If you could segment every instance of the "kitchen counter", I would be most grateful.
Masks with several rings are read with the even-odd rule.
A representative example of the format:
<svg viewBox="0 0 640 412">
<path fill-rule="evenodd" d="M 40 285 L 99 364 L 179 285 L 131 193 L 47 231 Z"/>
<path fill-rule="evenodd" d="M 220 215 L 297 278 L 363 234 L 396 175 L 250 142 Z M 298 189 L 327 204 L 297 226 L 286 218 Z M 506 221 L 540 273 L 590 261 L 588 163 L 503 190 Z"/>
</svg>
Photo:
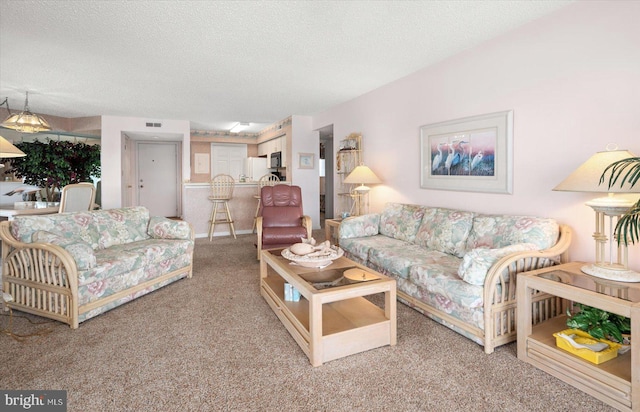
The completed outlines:
<svg viewBox="0 0 640 412">
<path fill-rule="evenodd" d="M 196 237 L 208 237 L 209 219 L 212 208 L 212 203 L 208 199 L 210 192 L 210 183 L 192 183 L 188 182 L 183 184 L 183 205 L 182 218 L 193 226 Z M 257 206 L 258 182 L 255 181 L 251 182 L 236 182 L 233 194 L 233 197 L 229 203 L 229 207 L 234 224 L 234 227 L 237 234 L 245 234 L 252 233 L 253 221 Z M 230 236 L 229 225 L 225 224 L 216 224 L 214 234 L 214 236 Z M 290 182 L 281 182 L 284 184 L 290 184 Z"/>
</svg>

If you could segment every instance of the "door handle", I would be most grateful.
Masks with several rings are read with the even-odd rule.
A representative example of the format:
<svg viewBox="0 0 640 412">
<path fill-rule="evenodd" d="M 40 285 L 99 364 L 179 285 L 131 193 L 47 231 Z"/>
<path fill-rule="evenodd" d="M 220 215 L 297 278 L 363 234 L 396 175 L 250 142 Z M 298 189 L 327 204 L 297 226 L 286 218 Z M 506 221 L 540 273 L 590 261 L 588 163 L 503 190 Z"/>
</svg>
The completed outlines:
<svg viewBox="0 0 640 412">
<path fill-rule="evenodd" d="M 141 185 L 140 184 L 140 188 L 143 188 L 145 186 Z"/>
</svg>

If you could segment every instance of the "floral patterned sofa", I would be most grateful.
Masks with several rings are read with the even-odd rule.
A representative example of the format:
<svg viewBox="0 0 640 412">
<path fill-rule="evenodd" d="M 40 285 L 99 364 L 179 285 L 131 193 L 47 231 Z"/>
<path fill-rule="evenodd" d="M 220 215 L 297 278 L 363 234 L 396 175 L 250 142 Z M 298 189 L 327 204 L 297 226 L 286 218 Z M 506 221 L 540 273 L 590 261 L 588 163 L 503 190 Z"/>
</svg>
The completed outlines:
<svg viewBox="0 0 640 412">
<path fill-rule="evenodd" d="M 478 214 L 473 212 L 406 204 L 388 203 L 382 213 L 364 215 L 343 220 L 339 229 L 339 244 L 349 258 L 396 279 L 399 300 L 431 318 L 482 345 L 486 353 L 492 353 L 496 347 L 516 339 L 516 283 L 517 273 L 554 265 L 567 260 L 567 252 L 571 239 L 571 229 L 551 219 L 523 216 Z"/>
<path fill-rule="evenodd" d="M 147 209 L 143 207 L 17 217 L 12 221 L 0 222 L 0 237 L 2 241 L 2 281 L 3 291 L 13 296 L 12 308 L 65 322 L 74 328 L 86 320 L 184 277 L 191 277 L 194 243 L 193 231 L 189 223 L 160 217 L 150 217 Z"/>
</svg>

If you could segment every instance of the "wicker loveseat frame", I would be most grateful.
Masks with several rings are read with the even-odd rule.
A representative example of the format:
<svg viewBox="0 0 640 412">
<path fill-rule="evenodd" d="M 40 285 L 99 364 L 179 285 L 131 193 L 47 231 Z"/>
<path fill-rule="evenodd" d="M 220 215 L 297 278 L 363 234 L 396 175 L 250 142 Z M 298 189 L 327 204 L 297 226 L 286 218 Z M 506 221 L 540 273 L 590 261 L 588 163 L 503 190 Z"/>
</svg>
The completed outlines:
<svg viewBox="0 0 640 412">
<path fill-rule="evenodd" d="M 162 267 L 152 276 L 146 276 L 138 282 L 132 285 L 122 281 L 126 285 L 85 303 L 80 303 L 82 299 L 79 295 L 81 272 L 73 255 L 62 246 L 53 243 L 41 242 L 26 243 L 18 240 L 13 236 L 10 221 L 0 222 L 0 239 L 2 239 L 2 290 L 14 297 L 9 307 L 69 324 L 71 328 L 76 329 L 81 322 L 184 277 L 191 278 L 192 274 L 193 244 L 193 230 L 187 222 L 179 222 L 189 227 L 185 239 L 181 241 L 190 243 L 188 252 L 181 258 L 178 269 L 167 264 L 167 260 L 153 266 Z M 166 237 L 157 241 L 166 244 L 172 241 Z M 156 244 L 146 249 L 159 249 Z M 146 264 L 141 270 L 146 271 L 150 264 Z M 104 211 L 78 213 L 109 213 Z M 153 238 L 149 237 L 148 242 L 154 242 Z M 141 213 L 149 213 L 143 208 L 138 209 L 143 209 Z"/>
</svg>

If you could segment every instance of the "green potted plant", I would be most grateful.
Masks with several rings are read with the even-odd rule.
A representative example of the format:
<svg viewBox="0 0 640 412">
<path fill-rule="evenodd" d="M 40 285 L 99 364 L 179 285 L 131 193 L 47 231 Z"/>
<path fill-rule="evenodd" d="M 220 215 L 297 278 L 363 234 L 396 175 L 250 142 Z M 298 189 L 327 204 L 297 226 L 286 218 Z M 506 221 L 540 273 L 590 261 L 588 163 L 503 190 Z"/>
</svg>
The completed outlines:
<svg viewBox="0 0 640 412">
<path fill-rule="evenodd" d="M 569 328 L 581 330 L 588 333 L 594 338 L 612 340 L 621 343 L 625 343 L 624 334 L 629 334 L 631 325 L 629 318 L 592 307 L 581 304 L 576 304 L 580 309 L 580 311 L 572 315 L 568 309 L 567 312 L 568 318 L 566 323 Z"/>
<path fill-rule="evenodd" d="M 66 185 L 74 183 L 91 181 L 91 176 L 100 177 L 100 145 L 89 145 L 80 142 L 60 141 L 49 141 L 45 143 L 37 141 L 16 143 L 15 146 L 26 153 L 25 157 L 11 159 L 12 171 L 17 178 L 23 178 L 26 184 L 38 186 L 46 189 L 46 198 L 49 202 L 54 200 L 54 193 Z"/>
</svg>

